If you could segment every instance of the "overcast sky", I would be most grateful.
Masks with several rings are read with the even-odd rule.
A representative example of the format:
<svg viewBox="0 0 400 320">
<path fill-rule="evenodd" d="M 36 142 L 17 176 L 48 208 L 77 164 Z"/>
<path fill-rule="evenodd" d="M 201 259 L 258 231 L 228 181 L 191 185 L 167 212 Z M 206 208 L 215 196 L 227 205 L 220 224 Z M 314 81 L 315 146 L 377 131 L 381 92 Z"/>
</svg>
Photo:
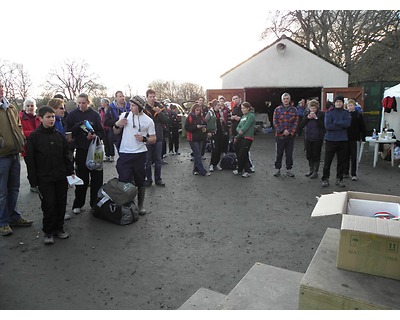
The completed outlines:
<svg viewBox="0 0 400 320">
<path fill-rule="evenodd" d="M 267 15 L 269 10 L 282 9 L 311 9 L 312 1 L 279 1 L 257 0 L 120 0 L 99 1 L 75 0 L 62 1 L 54 0 L 12 0 L 0 5 L 3 42 L 1 49 L 0 59 L 23 64 L 34 83 L 36 92 L 42 92 L 37 87 L 45 81 L 47 75 L 51 69 L 69 59 L 85 60 L 90 66 L 90 70 L 100 76 L 99 82 L 107 86 L 110 94 L 118 90 L 127 91 L 128 83 L 133 89 L 133 93 L 143 94 L 152 80 L 173 80 L 179 83 L 190 82 L 202 85 L 204 89 L 221 88 L 220 75 L 237 65 L 275 40 L 269 41 L 261 40 L 261 33 L 267 25 Z M 356 1 L 345 5 L 350 9 L 368 8 L 365 1 Z M 395 1 L 383 0 L 380 4 L 387 2 L 393 6 Z M 333 4 L 338 9 L 343 9 L 338 1 Z M 357 2 L 362 3 L 362 7 L 357 7 Z"/>
</svg>

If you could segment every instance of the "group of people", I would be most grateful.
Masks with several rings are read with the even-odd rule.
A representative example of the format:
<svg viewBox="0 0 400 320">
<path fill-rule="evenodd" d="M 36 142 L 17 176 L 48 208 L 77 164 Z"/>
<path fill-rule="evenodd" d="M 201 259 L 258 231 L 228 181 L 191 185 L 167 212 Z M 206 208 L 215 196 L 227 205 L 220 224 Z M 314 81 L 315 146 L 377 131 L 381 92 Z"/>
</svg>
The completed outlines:
<svg viewBox="0 0 400 320">
<path fill-rule="evenodd" d="M 147 213 L 144 207 L 145 189 L 153 185 L 165 187 L 161 174 L 167 135 L 170 154 L 179 154 L 179 130 L 181 125 L 176 106 L 167 107 L 156 99 L 156 92 L 151 89 L 147 90 L 146 97 L 134 96 L 127 102 L 121 90 L 117 91 L 113 102 L 103 98 L 98 112 L 90 107 L 91 102 L 88 95 L 82 92 L 77 98 L 77 107 L 66 114 L 63 95 L 55 95 L 46 105 L 37 110 L 35 99 L 28 98 L 24 101 L 23 110 L 19 112 L 5 97 L 2 83 L 0 84 L 0 235 L 11 235 L 14 227 L 30 227 L 33 221 L 26 221 L 16 209 L 20 183 L 20 154 L 25 159 L 31 191 L 39 194 L 43 215 L 44 244 L 54 244 L 54 236 L 64 240 L 70 236 L 64 229 L 64 221 L 71 217 L 66 211 L 68 186 L 66 176 L 82 178 L 83 184 L 75 186 L 75 196 L 72 206 L 72 213 L 80 214 L 85 206 L 87 190 L 90 184 L 90 208 L 95 207 L 99 190 L 103 184 L 103 170 L 91 170 L 85 165 L 89 147 L 93 139 L 100 138 L 104 143 L 106 161 L 113 162 L 116 151 L 118 155 L 116 166 L 119 181 L 133 182 L 138 189 L 137 203 L 140 216 Z M 357 180 L 356 150 L 358 141 L 365 140 L 365 127 L 361 112 L 355 110 L 356 104 L 354 100 L 348 100 L 345 109 L 343 96 L 334 97 L 334 107 L 325 113 L 321 111 L 317 100 L 308 101 L 300 118 L 298 109 L 291 104 L 291 96 L 285 92 L 281 98 L 282 104 L 274 109 L 273 120 L 276 142 L 275 177 L 280 176 L 284 154 L 286 158 L 287 176 L 292 177 L 294 139 L 303 129 L 306 155 L 309 165 L 309 172 L 305 175 L 313 179 L 318 177 L 322 146 L 325 140 L 325 157 L 322 180 L 324 187 L 329 185 L 330 167 L 335 155 L 338 161 L 336 185 L 343 186 L 343 178 L 350 173 L 353 180 Z M 188 141 L 192 150 L 194 175 L 209 176 L 211 172 L 221 170 L 221 159 L 227 153 L 236 153 L 237 165 L 232 174 L 248 178 L 254 171 L 250 151 L 254 139 L 255 119 L 254 110 L 250 103 L 241 101 L 240 95 L 234 95 L 231 102 L 227 102 L 224 97 L 210 101 L 207 106 L 202 97 L 193 105 L 185 123 Z M 211 155 L 208 172 L 203 164 L 206 141 L 211 145 Z"/>
<path fill-rule="evenodd" d="M 357 156 L 358 144 L 364 142 L 366 137 L 366 129 L 362 113 L 357 107 L 355 99 L 348 99 L 346 105 L 344 97 L 339 95 L 334 98 L 332 107 L 325 112 L 321 111 L 319 102 L 314 99 L 308 101 L 306 106 L 301 100 L 301 110 L 290 104 L 291 97 L 287 92 L 281 96 L 282 104 L 274 110 L 273 119 L 273 125 L 275 130 L 276 146 L 275 177 L 281 176 L 282 158 L 285 153 L 286 161 L 287 176 L 295 177 L 291 170 L 293 166 L 293 148 L 296 135 L 300 136 L 304 128 L 305 134 L 304 139 L 306 156 L 309 166 L 309 170 L 304 176 L 314 179 L 318 178 L 318 173 L 321 160 L 321 151 L 325 141 L 325 155 L 322 178 L 322 187 L 329 187 L 330 170 L 333 160 L 337 156 L 336 185 L 340 187 L 345 187 L 344 178 L 350 177 L 354 181 L 358 181 L 357 170 L 358 165 Z"/>
<path fill-rule="evenodd" d="M 237 175 L 241 174 L 245 178 L 250 177 L 254 169 L 250 157 L 250 148 L 254 138 L 255 119 L 254 110 L 248 101 L 241 103 L 240 95 L 233 95 L 231 107 L 226 102 L 224 97 L 210 101 L 207 107 L 204 103 L 204 98 L 199 99 L 199 102 L 193 105 L 185 123 L 185 128 L 192 153 L 194 163 L 192 173 L 195 175 L 210 176 L 210 172 L 223 170 L 220 165 L 222 156 L 230 151 L 235 153 L 237 158 L 237 168 L 233 170 L 233 174 Z M 211 157 L 209 167 L 209 171 L 207 171 L 202 162 L 204 158 L 205 147 L 207 140 L 211 147 Z"/>
</svg>

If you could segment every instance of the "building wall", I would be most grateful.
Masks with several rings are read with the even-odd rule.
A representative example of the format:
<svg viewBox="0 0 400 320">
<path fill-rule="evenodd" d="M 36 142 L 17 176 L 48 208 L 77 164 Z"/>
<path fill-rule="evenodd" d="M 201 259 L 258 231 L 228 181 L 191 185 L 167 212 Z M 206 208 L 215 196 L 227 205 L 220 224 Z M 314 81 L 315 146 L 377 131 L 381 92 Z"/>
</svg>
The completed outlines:
<svg viewBox="0 0 400 320">
<path fill-rule="evenodd" d="M 286 49 L 283 53 L 279 53 L 276 49 L 276 44 L 274 44 L 222 76 L 222 89 L 233 88 L 260 87 L 348 87 L 348 74 L 344 71 L 298 45 L 287 39 L 283 39 L 278 42 L 286 45 Z"/>
</svg>

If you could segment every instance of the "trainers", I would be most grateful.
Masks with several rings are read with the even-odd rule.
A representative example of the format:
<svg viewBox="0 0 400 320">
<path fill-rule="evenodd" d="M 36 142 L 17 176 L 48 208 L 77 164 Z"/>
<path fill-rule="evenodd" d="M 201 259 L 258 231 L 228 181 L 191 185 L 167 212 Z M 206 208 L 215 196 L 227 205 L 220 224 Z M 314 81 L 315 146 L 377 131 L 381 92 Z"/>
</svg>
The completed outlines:
<svg viewBox="0 0 400 320">
<path fill-rule="evenodd" d="M 108 156 L 106 156 L 104 160 L 104 162 L 110 162 L 110 157 Z"/>
<path fill-rule="evenodd" d="M 345 187 L 345 185 L 343 181 L 344 180 L 338 179 L 337 179 L 335 183 L 335 185 L 341 187 Z"/>
<path fill-rule="evenodd" d="M 39 189 L 38 191 L 38 187 L 30 187 L 30 191 L 36 193 L 38 193 Z"/>
<path fill-rule="evenodd" d="M 175 152 L 171 150 L 172 151 L 169 151 L 170 156 L 171 155 L 175 155 Z"/>
<path fill-rule="evenodd" d="M 238 175 L 239 171 L 238 173 L 238 170 L 233 170 L 233 174 L 236 175 Z"/>
<path fill-rule="evenodd" d="M 200 174 L 196 171 L 193 171 L 193 175 L 198 175 Z"/>
<path fill-rule="evenodd" d="M 218 171 L 222 171 L 223 169 L 219 166 L 221 165 L 216 165 L 216 167 L 215 167 Z"/>
<path fill-rule="evenodd" d="M 210 176 L 211 174 L 212 173 L 208 172 L 204 175 L 206 176 Z"/>
<path fill-rule="evenodd" d="M 110 157 L 109 161 L 112 162 L 114 162 L 114 156 L 110 156 Z"/>
<path fill-rule="evenodd" d="M 357 181 L 358 179 L 358 177 L 356 176 L 352 176 L 352 181 Z"/>
<path fill-rule="evenodd" d="M 11 229 L 9 225 L 5 225 L 5 226 L 0 227 L 0 234 L 3 236 L 11 235 L 13 232 L 13 230 Z"/>
<path fill-rule="evenodd" d="M 286 175 L 289 177 L 294 177 L 295 175 L 289 170 L 287 170 Z"/>
<path fill-rule="evenodd" d="M 214 172 L 214 166 L 212 165 L 209 166 L 209 171 L 212 172 Z"/>
<path fill-rule="evenodd" d="M 17 219 L 17 220 L 10 223 L 9 226 L 14 227 L 28 227 L 32 225 L 33 223 L 32 221 L 28 221 L 22 218 L 21 218 Z"/>
<path fill-rule="evenodd" d="M 74 208 L 73 211 L 74 214 L 80 214 L 81 212 L 81 208 Z"/>
<path fill-rule="evenodd" d="M 177 151 L 176 150 L 175 155 L 180 155 L 181 153 Z"/>
<path fill-rule="evenodd" d="M 44 244 L 48 245 L 53 244 L 54 244 L 54 240 L 53 235 L 49 234 L 46 234 L 45 232 L 44 237 Z"/>
<path fill-rule="evenodd" d="M 279 177 L 281 174 L 280 170 L 278 169 L 275 173 L 274 175 L 275 177 Z"/>
<path fill-rule="evenodd" d="M 343 178 L 349 178 L 350 177 L 349 174 L 343 174 Z"/>
<path fill-rule="evenodd" d="M 242 175 L 242 177 L 247 178 L 251 176 L 251 174 L 247 172 L 244 172 Z"/>
<path fill-rule="evenodd" d="M 251 167 L 250 168 L 251 173 L 255 173 L 255 167 L 253 166 Z"/>
<path fill-rule="evenodd" d="M 157 180 L 156 182 L 155 180 L 155 185 L 163 187 L 165 187 L 165 182 L 164 184 L 163 180 Z"/>
<path fill-rule="evenodd" d="M 69 238 L 69 234 L 62 229 L 61 230 L 54 232 L 54 235 L 61 239 L 65 239 Z"/>
<path fill-rule="evenodd" d="M 202 160 L 206 160 L 206 156 L 202 156 Z"/>
<path fill-rule="evenodd" d="M 322 183 L 322 187 L 328 187 L 329 185 L 329 181 L 327 180 L 323 180 Z"/>
<path fill-rule="evenodd" d="M 70 220 L 71 219 L 71 215 L 67 213 L 65 213 L 64 218 L 64 220 Z"/>
</svg>

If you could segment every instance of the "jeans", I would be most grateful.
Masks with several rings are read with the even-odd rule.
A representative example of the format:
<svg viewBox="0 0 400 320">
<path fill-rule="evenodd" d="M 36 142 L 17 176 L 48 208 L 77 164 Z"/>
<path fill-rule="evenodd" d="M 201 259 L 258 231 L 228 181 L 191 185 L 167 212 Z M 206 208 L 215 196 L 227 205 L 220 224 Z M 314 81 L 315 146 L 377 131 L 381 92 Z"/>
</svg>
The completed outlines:
<svg viewBox="0 0 400 320">
<path fill-rule="evenodd" d="M 21 167 L 19 154 L 4 157 L 0 157 L 0 227 L 7 225 L 12 222 L 22 217 L 16 210 L 17 200 L 19 195 L 20 181 L 20 171 Z"/>
<path fill-rule="evenodd" d="M 203 146 L 204 141 L 189 141 L 190 145 L 193 152 L 194 163 L 193 172 L 198 172 L 199 174 L 204 176 L 207 172 L 202 163 L 202 158 L 201 154 Z"/>
<path fill-rule="evenodd" d="M 146 170 L 146 180 L 149 181 L 153 181 L 152 176 L 152 166 L 153 162 L 155 164 L 154 173 L 154 178 L 155 182 L 162 180 L 161 175 L 162 159 L 162 155 L 163 141 L 157 141 L 155 144 L 147 145 L 147 149 Z"/>
</svg>

